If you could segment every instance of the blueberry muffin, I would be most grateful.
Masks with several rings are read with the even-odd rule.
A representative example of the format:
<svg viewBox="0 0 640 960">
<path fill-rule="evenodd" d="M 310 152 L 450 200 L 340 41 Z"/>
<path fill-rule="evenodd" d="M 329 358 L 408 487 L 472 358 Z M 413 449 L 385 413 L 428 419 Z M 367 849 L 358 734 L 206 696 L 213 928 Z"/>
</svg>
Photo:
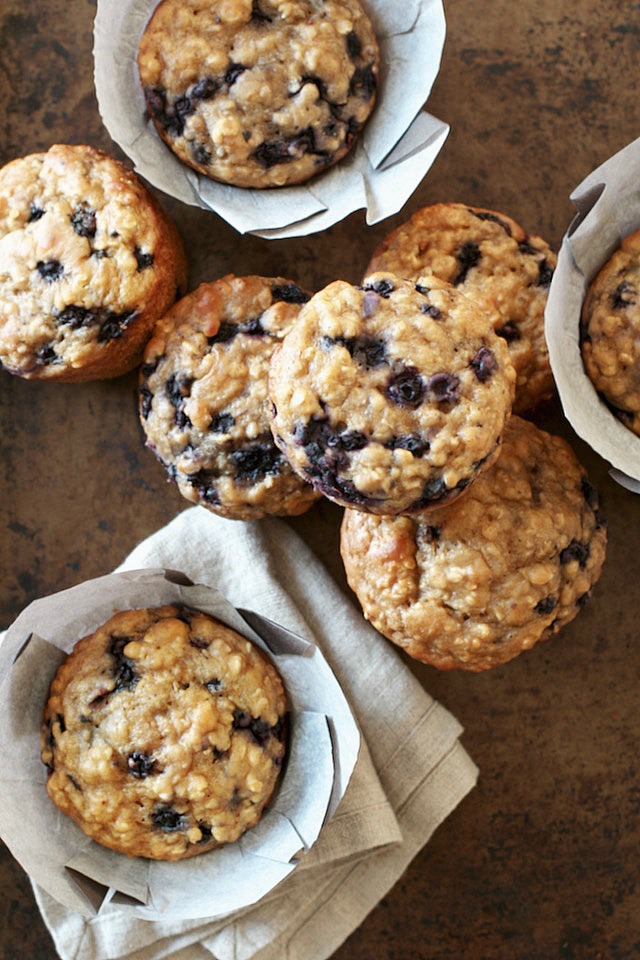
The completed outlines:
<svg viewBox="0 0 640 960">
<path fill-rule="evenodd" d="M 413 280 L 423 273 L 431 273 L 451 283 L 464 293 L 473 298 L 493 317 L 495 330 L 507 342 L 517 377 L 514 411 L 521 414 L 553 396 L 555 389 L 544 332 L 544 311 L 557 258 L 546 242 L 538 236 L 527 234 L 521 226 L 505 214 L 457 203 L 440 203 L 420 209 L 385 238 L 375 252 L 367 270 L 388 270 Z"/>
<path fill-rule="evenodd" d="M 511 411 L 515 375 L 505 342 L 494 333 L 490 320 L 476 304 L 445 282 L 427 275 L 416 283 L 378 272 L 357 287 L 339 279 L 319 292 L 302 308 L 297 322 L 273 356 L 269 378 L 272 430 L 276 442 L 296 471 L 326 497 L 344 506 L 379 514 L 399 514 L 431 509 L 458 496 L 498 455 L 503 429 Z"/>
<path fill-rule="evenodd" d="M 443 670 L 483 671 L 507 662 L 540 641 L 554 635 L 578 614 L 600 574 L 606 551 L 606 530 L 600 514 L 598 496 L 567 442 L 514 415 L 506 429 L 500 457 L 457 502 L 416 517 L 378 517 L 347 510 L 343 518 L 340 547 L 348 582 L 360 601 L 365 617 L 384 635 L 414 658 Z"/>
<path fill-rule="evenodd" d="M 640 231 L 636 231 L 623 239 L 620 246 L 603 266 L 590 285 L 582 310 L 580 334 L 581 351 L 585 370 L 595 388 L 617 418 L 636 435 L 640 436 Z"/>
<path fill-rule="evenodd" d="M 160 860 L 177 860 L 199 854 L 235 840 L 259 821 L 278 781 L 285 753 L 286 694 L 278 671 L 257 647 L 238 633 L 203 613 L 176 606 L 119 612 L 93 633 L 79 641 L 61 665 L 51 685 L 42 728 L 42 759 L 48 770 L 47 791 L 52 801 L 98 843 L 124 854 Z"/>
<path fill-rule="evenodd" d="M 372 111 L 376 99 L 379 54 L 374 30 L 359 0 L 226 0 L 222 3 L 200 0 L 161 0 L 141 36 L 138 52 L 138 68 L 147 110 L 160 136 L 181 160 L 206 177 L 243 188 L 262 188 L 298 184 L 329 168 L 351 149 L 358 133 Z"/>
<path fill-rule="evenodd" d="M 123 164 L 88 146 L 54 145 L 48 151 L 13 160 L 0 170 L 0 363 L 5 370 L 27 379 L 81 381 L 116 377 L 138 366 L 153 323 L 166 311 L 186 284 L 186 259 L 177 230 L 139 178 Z"/>
<path fill-rule="evenodd" d="M 156 326 L 146 349 L 140 375 L 139 412 L 148 447 L 155 453 L 185 498 L 229 519 L 254 520 L 269 515 L 293 515 L 305 512 L 319 495 L 293 471 L 272 438 L 267 403 L 268 369 L 274 351 L 311 295 L 287 279 L 228 275 L 214 282 L 201 284 L 196 290 L 180 300 Z"/>
</svg>

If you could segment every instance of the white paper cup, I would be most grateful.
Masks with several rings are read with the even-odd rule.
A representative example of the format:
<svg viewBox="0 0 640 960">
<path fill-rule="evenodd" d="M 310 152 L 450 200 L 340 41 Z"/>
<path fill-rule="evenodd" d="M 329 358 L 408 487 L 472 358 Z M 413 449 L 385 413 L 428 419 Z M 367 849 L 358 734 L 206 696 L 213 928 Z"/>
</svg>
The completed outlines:
<svg viewBox="0 0 640 960">
<path fill-rule="evenodd" d="M 640 494 L 640 438 L 622 424 L 600 397 L 586 373 L 580 351 L 580 317 L 585 297 L 591 282 L 625 236 L 640 228 L 640 138 L 619 152 L 590 174 L 571 194 L 577 213 L 564 236 L 549 294 L 545 317 L 545 330 L 553 373 L 565 415 L 578 435 L 611 465 L 611 477 L 628 489 Z"/>
<path fill-rule="evenodd" d="M 380 80 L 375 108 L 349 154 L 328 171 L 304 185 L 263 190 L 243 189 L 215 182 L 196 173 L 171 153 L 145 115 L 145 104 L 136 64 L 138 42 L 158 0 L 98 0 L 94 37 L 94 78 L 100 114 L 111 136 L 133 162 L 137 172 L 158 189 L 180 201 L 214 211 L 240 232 L 271 238 L 304 236 L 327 228 L 356 210 L 365 207 L 367 222 L 373 224 L 399 211 L 432 165 L 448 134 L 449 127 L 423 110 L 439 70 L 446 29 L 442 0 L 366 0 L 366 6 L 379 40 L 381 61 Z"/>
<path fill-rule="evenodd" d="M 340 686 L 318 648 L 257 614 L 234 608 L 215 589 L 190 583 L 182 574 L 161 570 L 141 570 L 108 575 L 31 603 L 8 630 L 0 649 L 0 779 L 3 801 L 0 817 L 0 836 L 34 882 L 63 905 L 89 918 L 107 906 L 135 918 L 150 920 L 220 918 L 257 902 L 289 875 L 316 840 L 344 794 L 357 759 L 360 742 L 358 729 Z M 46 771 L 40 759 L 40 729 L 49 686 L 58 666 L 77 640 L 93 631 L 119 610 L 171 604 L 182 604 L 214 616 L 253 641 L 268 653 L 285 682 L 290 706 L 290 732 L 286 767 L 274 798 L 258 825 L 234 843 L 183 861 L 167 862 L 128 857 L 103 847 L 88 838 L 74 822 L 59 811 L 45 792 Z"/>
</svg>

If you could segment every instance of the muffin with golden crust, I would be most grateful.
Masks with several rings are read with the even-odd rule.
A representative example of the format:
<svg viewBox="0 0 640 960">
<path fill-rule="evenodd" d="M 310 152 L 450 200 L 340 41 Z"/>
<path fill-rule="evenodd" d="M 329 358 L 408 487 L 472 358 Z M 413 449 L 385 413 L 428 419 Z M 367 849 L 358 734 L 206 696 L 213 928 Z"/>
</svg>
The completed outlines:
<svg viewBox="0 0 640 960">
<path fill-rule="evenodd" d="M 274 442 L 269 425 L 268 398 L 268 372 L 271 358 L 311 295 L 287 278 L 229 275 L 201 285 L 179 301 L 156 325 L 146 349 L 140 375 L 139 412 L 148 447 L 155 453 L 185 498 L 229 519 L 254 520 L 273 515 L 296 515 L 305 512 L 319 496 L 309 483 L 298 477 Z"/>
<path fill-rule="evenodd" d="M 258 823 L 278 781 L 285 753 L 287 700 L 283 683 L 273 663 L 249 640 L 206 614 L 177 605 L 120 612 L 76 645 L 58 669 L 50 688 L 42 729 L 42 758 L 48 769 L 47 792 L 54 803 L 97 842 L 125 855 L 178 861 L 234 841 Z"/>
<path fill-rule="evenodd" d="M 371 22 L 359 0 L 229 0 L 223 3 L 198 0 L 161 0 L 150 19 L 139 43 L 138 68 L 148 112 L 161 138 L 182 161 L 207 177 L 239 187 L 259 189 L 299 184 L 329 168 L 347 154 L 375 105 L 378 79 L 379 49 Z"/>
<path fill-rule="evenodd" d="M 432 509 L 459 496 L 498 455 L 503 429 L 511 413 L 515 375 L 505 342 L 496 335 L 484 311 L 450 285 L 429 275 L 414 283 L 384 272 L 368 276 L 361 287 L 337 280 L 318 292 L 303 306 L 295 324 L 274 353 L 270 370 L 271 428 L 276 442 L 296 472 L 325 496 L 343 506 L 380 514 L 397 514 Z"/>
<path fill-rule="evenodd" d="M 84 381 L 116 377 L 137 367 L 154 323 L 167 310 L 186 285 L 186 256 L 176 227 L 137 175 L 122 163 L 87 145 L 54 145 L 48 151 L 13 160 L 0 170 L 0 363 L 5 370 L 29 380 Z"/>
<path fill-rule="evenodd" d="M 346 510 L 341 529 L 341 552 L 349 584 L 358 597 L 365 615 L 378 630 L 414 658 L 441 669 L 485 670 L 510 660 L 539 641 L 555 634 L 576 616 L 599 577 L 605 557 L 607 536 L 599 509 L 598 496 L 568 443 L 513 415 L 507 426 L 500 457 L 458 501 L 427 514 L 410 517 L 379 517 Z"/>
</svg>

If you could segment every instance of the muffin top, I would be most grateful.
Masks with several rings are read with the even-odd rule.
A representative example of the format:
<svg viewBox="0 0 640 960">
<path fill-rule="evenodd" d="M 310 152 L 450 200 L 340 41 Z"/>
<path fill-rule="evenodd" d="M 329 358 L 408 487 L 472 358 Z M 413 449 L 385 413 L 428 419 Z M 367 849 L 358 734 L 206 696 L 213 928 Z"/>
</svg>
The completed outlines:
<svg viewBox="0 0 640 960">
<path fill-rule="evenodd" d="M 140 179 L 120 162 L 88 146 L 55 145 L 46 152 L 15 159 L 0 170 L 0 362 L 7 371 L 28 378 L 78 380 L 120 375 L 140 362 L 143 345 L 155 320 L 168 308 L 186 282 L 186 260 L 177 231 Z"/>
<path fill-rule="evenodd" d="M 375 104 L 378 73 L 378 48 L 372 25 L 359 0 L 233 0 L 203 3 L 199 0 L 161 0 L 148 23 L 138 46 L 138 68 L 148 112 L 161 137 L 181 160 L 205 176 L 240 187 L 264 188 L 300 183 L 326 169 L 346 154 Z"/>
<path fill-rule="evenodd" d="M 77 643 L 58 670 L 50 688 L 42 730 L 42 758 L 48 769 L 47 792 L 55 804 L 97 842 L 126 855 L 173 861 L 198 854 L 235 840 L 259 821 L 275 787 L 285 753 L 286 693 L 276 667 L 251 641 L 204 613 L 177 606 L 122 611 Z"/>
<path fill-rule="evenodd" d="M 503 429 L 511 411 L 515 376 L 505 342 L 495 335 L 490 320 L 476 304 L 442 281 L 429 275 L 415 283 L 377 272 L 358 287 L 335 280 L 304 305 L 295 324 L 273 356 L 269 380 L 272 433 L 294 469 L 324 495 L 342 505 L 384 515 L 430 509 L 457 496 L 498 454 Z"/>
</svg>

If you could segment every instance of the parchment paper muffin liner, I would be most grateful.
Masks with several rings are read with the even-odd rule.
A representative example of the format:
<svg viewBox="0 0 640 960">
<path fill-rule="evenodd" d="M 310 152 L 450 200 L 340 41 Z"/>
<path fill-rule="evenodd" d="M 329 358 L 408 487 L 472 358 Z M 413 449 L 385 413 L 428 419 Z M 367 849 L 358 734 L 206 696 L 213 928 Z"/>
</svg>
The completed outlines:
<svg viewBox="0 0 640 960">
<path fill-rule="evenodd" d="M 241 233 L 250 233 L 267 238 L 301 237 L 327 228 L 362 207 L 370 225 L 399 211 L 433 164 L 449 132 L 449 126 L 423 110 L 439 70 L 446 30 L 442 0 L 366 0 L 366 9 L 374 25 L 380 46 L 381 71 L 376 105 L 353 148 L 345 158 L 323 174 L 301 186 L 261 190 L 243 189 L 218 183 L 196 173 L 174 156 L 145 115 L 145 104 L 136 64 L 138 40 L 159 0 L 98 0 L 94 34 L 94 78 L 100 114 L 111 136 L 133 162 L 137 172 L 158 189 L 182 202 L 215 211 Z"/>
<path fill-rule="evenodd" d="M 640 138 L 613 156 L 590 174 L 570 195 L 577 212 L 563 239 L 549 294 L 545 317 L 545 330 L 553 373 L 565 415 L 579 436 L 611 465 L 610 473 L 617 482 L 633 492 L 640 493 L 640 438 L 622 424 L 601 399 L 586 373 L 581 359 L 579 326 L 582 307 L 590 283 L 626 235 L 640 228 Z"/>
<path fill-rule="evenodd" d="M 0 780 L 3 802 L 0 814 L 0 836 L 35 883 L 65 906 L 85 916 L 95 915 L 105 904 L 117 905 L 126 916 L 153 919 L 219 918 L 257 902 L 295 869 L 339 804 L 358 758 L 361 736 L 339 684 L 318 647 L 254 612 L 234 608 L 216 589 L 192 583 L 180 573 L 156 568 L 111 574 L 39 600 L 27 607 L 7 632 L 0 650 Z M 283 678 L 290 703 L 290 734 L 287 763 L 275 796 L 259 824 L 234 843 L 190 859 L 171 863 L 124 856 L 92 842 L 71 819 L 60 813 L 45 792 L 46 771 L 40 759 L 40 728 L 49 685 L 60 662 L 78 639 L 96 629 L 117 610 L 161 605 L 178 602 L 215 616 L 268 652 Z"/>
</svg>

